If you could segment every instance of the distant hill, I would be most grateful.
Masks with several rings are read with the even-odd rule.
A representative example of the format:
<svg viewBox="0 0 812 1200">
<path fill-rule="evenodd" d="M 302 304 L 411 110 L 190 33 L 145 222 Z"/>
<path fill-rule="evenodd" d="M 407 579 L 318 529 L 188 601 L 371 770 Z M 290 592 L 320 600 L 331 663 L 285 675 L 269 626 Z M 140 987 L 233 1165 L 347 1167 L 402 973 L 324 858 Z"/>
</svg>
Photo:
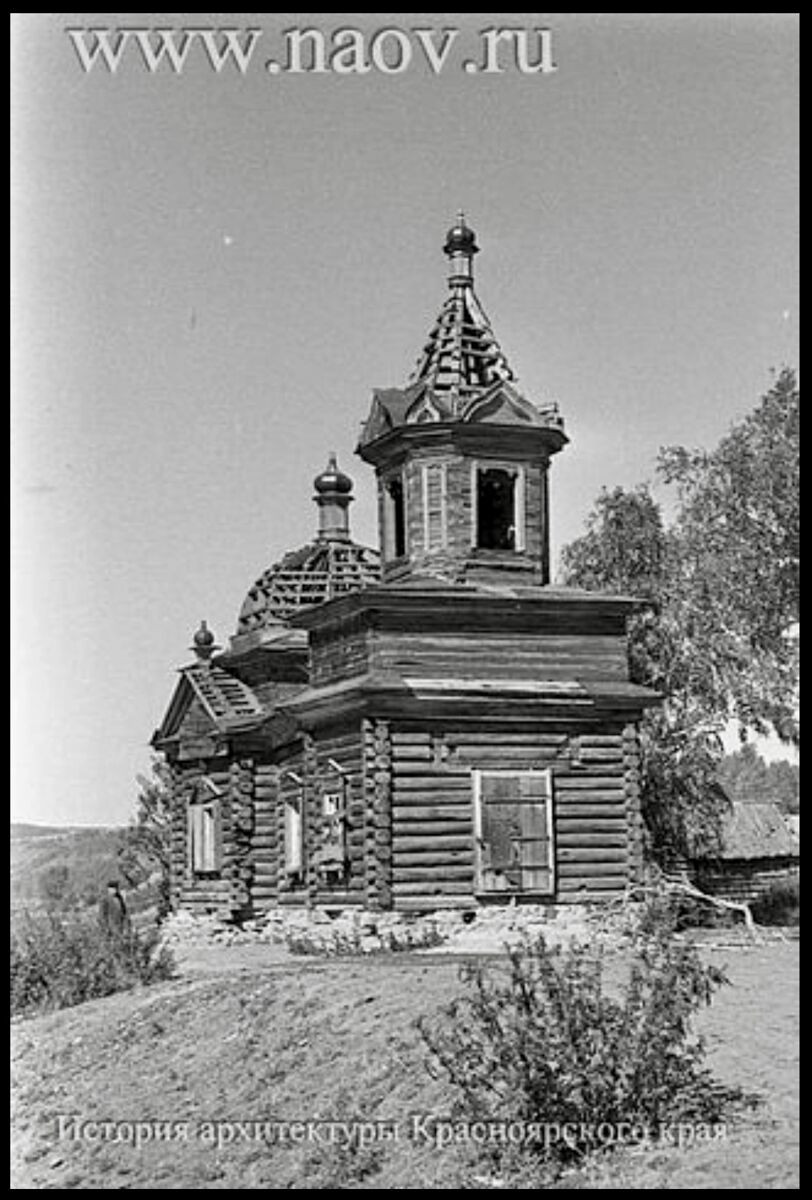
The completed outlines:
<svg viewBox="0 0 812 1200">
<path fill-rule="evenodd" d="M 12 823 L 10 827 L 10 836 L 12 841 L 26 840 L 38 838 L 63 837 L 70 834 L 79 833 L 105 831 L 113 827 L 87 826 L 56 826 L 22 823 Z"/>
<path fill-rule="evenodd" d="M 117 856 L 125 835 L 124 828 L 84 826 L 68 826 L 64 827 L 16 823 L 11 825 L 10 848 L 11 897 L 13 908 L 36 907 L 48 903 L 59 906 L 70 898 L 84 904 L 95 903 L 107 880 L 118 876 Z"/>
</svg>

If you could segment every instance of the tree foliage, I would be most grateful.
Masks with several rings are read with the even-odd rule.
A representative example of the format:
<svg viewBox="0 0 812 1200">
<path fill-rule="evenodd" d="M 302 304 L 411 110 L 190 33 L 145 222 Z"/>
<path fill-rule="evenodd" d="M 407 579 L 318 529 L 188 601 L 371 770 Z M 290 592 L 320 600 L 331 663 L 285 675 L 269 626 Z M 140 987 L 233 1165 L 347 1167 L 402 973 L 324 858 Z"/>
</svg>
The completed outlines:
<svg viewBox="0 0 812 1200">
<path fill-rule="evenodd" d="M 570 585 L 640 597 L 648 603 L 629 622 L 629 654 L 632 679 L 663 694 L 663 706 L 647 715 L 642 725 L 644 817 L 655 851 L 687 853 L 714 848 L 726 802 L 717 773 L 722 754 L 721 735 L 730 719 L 738 720 L 741 733 L 774 731 L 786 741 L 796 741 L 797 642 L 793 632 L 798 618 L 798 392 L 792 372 L 783 371 L 753 413 L 735 426 L 714 451 L 689 451 L 679 446 L 661 450 L 657 466 L 661 479 L 677 488 L 677 512 L 668 529 L 648 488 L 603 490 L 587 523 L 586 533 L 562 552 L 563 580 Z"/>
<path fill-rule="evenodd" d="M 673 559 L 670 584 L 680 619 L 692 639 L 692 651 L 708 663 L 706 705 L 738 721 L 742 732 L 749 728 L 764 734 L 774 730 L 783 740 L 797 743 L 796 694 L 798 664 L 795 630 L 799 615 L 799 393 L 793 372 L 784 369 L 754 411 L 734 427 L 711 453 L 670 446 L 660 452 L 658 468 L 664 482 L 675 485 L 680 503 L 673 531 L 678 553 Z"/>
<path fill-rule="evenodd" d="M 158 876 L 158 919 L 169 913 L 170 902 L 171 774 L 167 764 L 156 758 L 152 764 L 152 777 L 138 776 L 139 791 L 136 815 L 126 833 L 124 846 L 119 853 L 119 864 L 122 875 L 131 887 L 137 887 Z"/>
</svg>

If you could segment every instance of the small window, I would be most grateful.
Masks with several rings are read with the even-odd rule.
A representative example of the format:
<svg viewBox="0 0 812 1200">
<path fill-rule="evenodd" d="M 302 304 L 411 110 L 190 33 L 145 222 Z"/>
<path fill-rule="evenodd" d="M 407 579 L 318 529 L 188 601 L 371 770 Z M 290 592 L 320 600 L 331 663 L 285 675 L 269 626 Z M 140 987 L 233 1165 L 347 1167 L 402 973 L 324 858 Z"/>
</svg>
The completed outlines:
<svg viewBox="0 0 812 1200">
<path fill-rule="evenodd" d="M 385 485 L 385 499 L 386 555 L 388 559 L 399 558 L 405 555 L 406 551 L 405 517 L 405 500 L 403 483 L 401 479 L 394 479 Z"/>
<path fill-rule="evenodd" d="M 303 869 L 303 836 L 302 803 L 300 798 L 295 800 L 286 800 L 284 806 L 284 850 L 285 870 L 288 875 L 300 875 Z"/>
<path fill-rule="evenodd" d="M 480 468 L 476 474 L 477 536 L 477 546 L 482 549 L 499 550 L 513 550 L 517 548 L 516 525 L 516 474 L 501 468 Z"/>
<path fill-rule="evenodd" d="M 209 780 L 203 780 L 198 787 L 195 795 L 190 802 L 188 812 L 188 844 L 190 865 L 194 874 L 205 875 L 219 872 L 222 864 L 220 823 L 221 825 L 220 796 Z"/>
<path fill-rule="evenodd" d="M 322 795 L 322 818 L 321 843 L 315 855 L 314 862 L 320 881 L 327 886 L 334 886 L 344 881 L 346 869 L 346 826 L 347 792 L 345 780 L 339 780 L 337 789 L 333 791 L 325 791 Z"/>
</svg>

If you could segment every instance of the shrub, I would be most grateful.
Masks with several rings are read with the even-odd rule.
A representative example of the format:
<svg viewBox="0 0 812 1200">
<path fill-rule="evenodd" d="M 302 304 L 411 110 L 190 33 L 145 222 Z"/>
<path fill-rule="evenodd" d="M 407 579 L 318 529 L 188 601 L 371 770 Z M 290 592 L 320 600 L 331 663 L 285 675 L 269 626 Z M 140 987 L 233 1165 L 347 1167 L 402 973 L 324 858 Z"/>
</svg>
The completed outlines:
<svg viewBox="0 0 812 1200">
<path fill-rule="evenodd" d="M 471 1122 L 516 1122 L 559 1130 L 567 1126 L 567 1137 L 524 1141 L 524 1149 L 536 1152 L 549 1163 L 561 1163 L 596 1150 L 595 1128 L 624 1125 L 652 1132 L 675 1122 L 716 1123 L 736 1093 L 719 1087 L 703 1064 L 704 1043 L 690 1034 L 690 1019 L 727 980 L 719 968 L 703 964 L 696 949 L 673 938 L 672 918 L 663 907 L 650 912 L 642 932 L 634 939 L 627 973 L 612 993 L 606 988 L 604 951 L 600 947 L 574 942 L 566 949 L 548 946 L 543 936 L 507 949 L 507 964 L 495 971 L 476 962 L 461 969 L 470 990 L 431 1020 L 417 1023 L 430 1052 L 429 1070 L 446 1074 L 457 1096 L 452 1116 Z M 491 1159 L 505 1159 L 498 1142 L 488 1149 Z"/>
<path fill-rule="evenodd" d="M 94 919 L 61 917 L 52 912 L 36 918 L 26 914 L 11 935 L 11 1006 L 12 1014 L 62 1008 L 131 987 L 138 983 L 147 984 L 171 977 L 174 972 L 174 961 L 168 949 L 159 945 L 160 937 L 157 928 L 141 933 L 114 934 L 102 929 Z"/>
</svg>

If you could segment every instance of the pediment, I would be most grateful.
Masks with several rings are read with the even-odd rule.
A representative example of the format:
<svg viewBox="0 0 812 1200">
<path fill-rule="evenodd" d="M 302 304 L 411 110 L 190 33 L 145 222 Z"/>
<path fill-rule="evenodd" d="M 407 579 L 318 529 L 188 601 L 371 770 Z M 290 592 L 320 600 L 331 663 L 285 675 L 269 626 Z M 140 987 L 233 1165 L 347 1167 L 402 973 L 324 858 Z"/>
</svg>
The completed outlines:
<svg viewBox="0 0 812 1200">
<path fill-rule="evenodd" d="M 476 423 L 506 425 L 542 425 L 540 415 L 536 407 L 508 385 L 500 382 L 488 392 L 473 399 L 462 413 L 462 419 L 467 423 Z"/>
</svg>

